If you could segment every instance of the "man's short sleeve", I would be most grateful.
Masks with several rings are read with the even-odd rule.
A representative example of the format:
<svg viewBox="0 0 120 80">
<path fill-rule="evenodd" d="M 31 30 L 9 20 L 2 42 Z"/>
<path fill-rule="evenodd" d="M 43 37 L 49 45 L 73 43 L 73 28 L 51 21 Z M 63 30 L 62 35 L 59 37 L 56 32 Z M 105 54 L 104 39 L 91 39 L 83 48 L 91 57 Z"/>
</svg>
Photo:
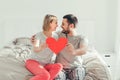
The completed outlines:
<svg viewBox="0 0 120 80">
<path fill-rule="evenodd" d="M 88 39 L 84 36 L 80 36 L 80 45 L 83 45 L 88 46 Z"/>
</svg>

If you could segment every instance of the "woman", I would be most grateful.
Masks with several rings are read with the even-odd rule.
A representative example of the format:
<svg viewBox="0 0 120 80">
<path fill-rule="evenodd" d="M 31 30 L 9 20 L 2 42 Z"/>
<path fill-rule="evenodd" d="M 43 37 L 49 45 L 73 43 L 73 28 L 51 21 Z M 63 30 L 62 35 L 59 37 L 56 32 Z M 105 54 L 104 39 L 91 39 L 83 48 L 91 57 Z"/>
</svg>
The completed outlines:
<svg viewBox="0 0 120 80">
<path fill-rule="evenodd" d="M 38 33 L 31 38 L 31 41 L 33 45 L 33 52 L 30 56 L 28 60 L 26 61 L 26 65 L 25 65 L 28 70 L 35 75 L 35 76 L 30 79 L 31 80 L 53 80 L 58 74 L 62 69 L 62 65 L 58 63 L 53 64 L 55 60 L 56 56 L 47 46 L 46 41 L 47 38 L 50 37 L 57 38 L 57 35 L 56 35 L 51 32 L 55 31 L 58 25 L 57 24 L 57 17 L 53 15 L 49 15 L 49 14 L 45 16 L 43 24 L 43 31 Z"/>
</svg>

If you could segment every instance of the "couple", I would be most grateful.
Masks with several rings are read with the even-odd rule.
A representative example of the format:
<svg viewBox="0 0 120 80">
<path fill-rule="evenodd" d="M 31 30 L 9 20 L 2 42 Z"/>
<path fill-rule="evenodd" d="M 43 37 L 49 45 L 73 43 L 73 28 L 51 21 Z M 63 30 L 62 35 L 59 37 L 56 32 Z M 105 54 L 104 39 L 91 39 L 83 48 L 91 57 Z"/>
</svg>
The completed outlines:
<svg viewBox="0 0 120 80">
<path fill-rule="evenodd" d="M 53 31 L 55 31 L 58 25 L 57 22 L 57 17 L 53 15 L 49 15 L 49 14 L 45 16 L 43 24 L 43 31 L 38 33 L 31 38 L 31 41 L 33 45 L 33 52 L 30 56 L 28 60 L 26 60 L 26 65 L 25 65 L 28 70 L 35 75 L 35 76 L 30 79 L 31 80 L 83 80 L 83 79 L 85 75 L 85 71 L 82 65 L 81 55 L 85 54 L 87 50 L 87 40 L 83 37 L 79 35 L 76 34 L 75 29 L 78 22 L 77 17 L 71 14 L 66 14 L 68 15 L 63 16 L 62 24 L 61 26 L 63 30 L 60 32 L 53 33 Z M 47 37 L 52 37 L 56 39 L 61 38 L 59 37 L 64 37 L 68 39 L 68 42 L 64 49 L 57 55 L 52 52 L 47 46 L 46 41 Z M 41 41 L 40 42 L 39 46 L 36 46 L 37 40 Z"/>
</svg>

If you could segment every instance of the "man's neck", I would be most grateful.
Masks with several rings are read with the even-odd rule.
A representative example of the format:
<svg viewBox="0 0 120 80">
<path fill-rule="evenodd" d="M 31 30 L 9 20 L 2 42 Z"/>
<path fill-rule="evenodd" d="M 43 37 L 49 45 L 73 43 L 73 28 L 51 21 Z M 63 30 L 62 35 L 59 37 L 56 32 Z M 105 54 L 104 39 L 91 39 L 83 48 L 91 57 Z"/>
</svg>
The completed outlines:
<svg viewBox="0 0 120 80">
<path fill-rule="evenodd" d="M 68 34 L 69 36 L 73 36 L 77 35 L 76 31 L 75 30 L 71 30 Z"/>
</svg>

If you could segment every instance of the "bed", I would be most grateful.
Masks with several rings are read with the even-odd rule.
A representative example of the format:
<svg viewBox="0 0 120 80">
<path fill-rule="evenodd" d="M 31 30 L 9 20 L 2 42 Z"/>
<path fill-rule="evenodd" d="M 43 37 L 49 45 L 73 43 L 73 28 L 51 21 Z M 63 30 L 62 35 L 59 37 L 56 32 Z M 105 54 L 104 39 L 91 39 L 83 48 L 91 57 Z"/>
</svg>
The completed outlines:
<svg viewBox="0 0 120 80">
<path fill-rule="evenodd" d="M 32 44 L 31 46 L 30 38 L 26 37 L 19 37 L 21 38 L 17 38 L 12 41 L 7 45 L 3 47 L 0 51 L 0 80 L 29 80 L 29 78 L 33 76 L 25 67 L 24 64 L 25 64 L 24 62 L 29 56 L 30 53 L 31 55 Z M 86 70 L 86 75 L 84 80 L 111 80 L 110 73 L 110 72 L 106 64 L 105 63 L 98 54 L 97 51 L 94 50 L 94 51 L 89 50 L 86 54 L 82 56 L 83 60 L 83 64 Z"/>
<path fill-rule="evenodd" d="M 93 50 L 88 50 L 88 52 L 84 55 L 82 56 L 83 60 L 83 64 L 85 68 L 86 72 L 86 75 L 84 80 L 111 80 L 111 73 L 109 68 L 108 67 L 108 66 L 99 54 L 95 49 L 91 49 Z"/>
</svg>

